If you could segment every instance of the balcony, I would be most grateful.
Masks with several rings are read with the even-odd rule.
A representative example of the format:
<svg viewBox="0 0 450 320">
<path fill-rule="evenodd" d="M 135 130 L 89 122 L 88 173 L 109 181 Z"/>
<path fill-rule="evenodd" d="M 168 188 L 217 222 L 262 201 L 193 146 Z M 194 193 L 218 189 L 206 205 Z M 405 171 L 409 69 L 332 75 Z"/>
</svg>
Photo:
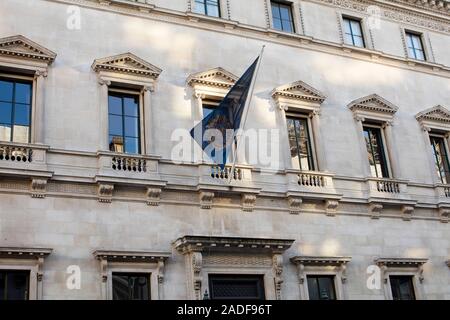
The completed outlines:
<svg viewBox="0 0 450 320">
<path fill-rule="evenodd" d="M 333 174 L 315 171 L 309 171 L 287 170 L 286 173 L 288 181 L 288 194 L 295 195 L 304 198 L 319 199 L 323 200 L 332 199 L 338 200 L 342 196 L 336 192 L 333 180 Z"/>
<path fill-rule="evenodd" d="M 96 182 L 117 183 L 122 183 L 138 185 L 166 185 L 160 178 L 158 168 L 158 158 L 153 156 L 143 155 L 134 155 L 110 152 L 97 152 L 98 166 L 98 172 L 96 176 Z"/>
<path fill-rule="evenodd" d="M 216 165 L 212 164 L 201 164 L 199 167 L 199 178 L 198 189 L 205 189 L 219 191 L 247 191 L 252 193 L 258 189 L 254 185 L 252 174 L 252 168 L 249 166 L 237 165 L 232 172 L 232 166 L 227 166 L 223 169 Z"/>
<path fill-rule="evenodd" d="M 27 177 L 44 177 L 48 178 L 52 176 L 52 173 L 47 170 L 47 155 L 48 147 L 43 145 L 24 144 L 8 142 L 0 142 L 0 175 L 11 175 Z"/>
<path fill-rule="evenodd" d="M 408 194 L 407 181 L 387 178 L 367 178 L 368 188 L 368 193 L 369 202 L 380 202 L 396 204 L 414 204 L 416 201 L 412 201 L 410 195 Z"/>
</svg>

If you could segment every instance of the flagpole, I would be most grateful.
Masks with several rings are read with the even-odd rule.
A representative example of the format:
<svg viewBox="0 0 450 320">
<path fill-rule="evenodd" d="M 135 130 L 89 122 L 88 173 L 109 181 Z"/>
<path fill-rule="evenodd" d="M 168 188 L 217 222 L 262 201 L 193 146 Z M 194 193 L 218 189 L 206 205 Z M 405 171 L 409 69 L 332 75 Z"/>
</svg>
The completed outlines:
<svg viewBox="0 0 450 320">
<path fill-rule="evenodd" d="M 248 97 L 243 111 L 244 115 L 244 120 L 241 126 L 243 131 L 245 126 L 250 107 L 255 86 L 256 80 L 259 70 L 263 55 L 265 47 L 263 44 L 261 51 L 253 78 L 251 84 Z M 241 128 L 238 129 L 239 136 L 236 135 L 236 147 L 233 153 L 233 161 L 230 173 L 229 172 L 228 184 L 230 184 L 234 176 L 234 171 L 236 166 L 237 154 L 239 150 L 242 132 L 241 134 Z M 234 147 L 234 140 L 233 145 Z"/>
</svg>

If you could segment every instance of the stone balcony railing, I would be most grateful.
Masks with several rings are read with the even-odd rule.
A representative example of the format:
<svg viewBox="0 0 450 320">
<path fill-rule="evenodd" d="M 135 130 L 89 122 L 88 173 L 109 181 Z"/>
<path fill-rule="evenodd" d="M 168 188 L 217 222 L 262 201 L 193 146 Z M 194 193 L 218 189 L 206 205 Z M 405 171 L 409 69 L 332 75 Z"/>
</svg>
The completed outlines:
<svg viewBox="0 0 450 320">
<path fill-rule="evenodd" d="M 47 172 L 47 153 L 48 147 L 43 145 L 26 144 L 7 142 L 0 142 L 0 174 L 5 175 L 10 175 L 12 174 L 22 176 L 31 176 L 35 177 L 44 176 L 51 176 L 51 173 Z"/>
<path fill-rule="evenodd" d="M 207 189 L 224 190 L 229 190 L 229 188 L 254 188 L 254 183 L 252 175 L 252 168 L 248 166 L 237 165 L 232 172 L 232 166 L 227 166 L 223 169 L 216 165 L 212 164 L 201 164 L 199 167 L 199 180 L 198 187 L 201 189 L 205 188 Z"/>
<path fill-rule="evenodd" d="M 408 193 L 407 182 L 403 180 L 392 179 L 388 178 L 367 178 L 368 188 L 368 195 L 371 200 L 381 199 L 385 202 L 396 202 L 411 201 L 410 196 Z"/>
<path fill-rule="evenodd" d="M 287 170 L 286 174 L 288 181 L 288 194 L 296 194 L 302 197 L 306 198 L 329 199 L 337 199 L 341 197 L 336 191 L 333 180 L 333 175 L 329 173 L 314 171 L 309 171 Z"/>
</svg>

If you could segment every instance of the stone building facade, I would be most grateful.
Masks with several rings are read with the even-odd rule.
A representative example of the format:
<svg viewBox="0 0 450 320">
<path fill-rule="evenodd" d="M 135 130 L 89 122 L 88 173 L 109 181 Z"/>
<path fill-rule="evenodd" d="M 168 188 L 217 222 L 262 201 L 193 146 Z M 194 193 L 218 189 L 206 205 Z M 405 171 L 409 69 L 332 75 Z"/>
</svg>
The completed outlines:
<svg viewBox="0 0 450 320">
<path fill-rule="evenodd" d="M 450 299 L 450 235 L 449 231 L 450 187 L 447 155 L 450 124 L 450 2 L 442 0 L 301 0 L 281 1 L 257 0 L 87 0 L 4 0 L 0 1 L 0 257 L 0 299 L 26 297 L 30 299 L 108 299 L 125 297 L 156 299 L 202 299 L 229 295 L 271 299 L 402 299 Z M 221 169 L 208 162 L 194 142 L 181 161 L 174 161 L 177 129 L 190 130 L 228 91 L 266 44 L 246 127 L 279 130 L 278 161 L 272 167 L 240 157 L 235 171 Z M 8 280 L 17 282 L 16 293 L 4 288 Z"/>
</svg>

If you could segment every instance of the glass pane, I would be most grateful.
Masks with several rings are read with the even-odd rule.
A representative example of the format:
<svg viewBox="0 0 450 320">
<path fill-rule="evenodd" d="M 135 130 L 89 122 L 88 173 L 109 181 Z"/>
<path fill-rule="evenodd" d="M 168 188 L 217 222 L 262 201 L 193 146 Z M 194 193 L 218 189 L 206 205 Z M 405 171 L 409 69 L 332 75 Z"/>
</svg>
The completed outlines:
<svg viewBox="0 0 450 320">
<path fill-rule="evenodd" d="M 112 135 L 116 135 L 121 136 L 123 135 L 123 131 L 122 116 L 110 115 L 109 116 L 109 134 Z"/>
<path fill-rule="evenodd" d="M 416 59 L 421 60 L 425 60 L 424 52 L 420 50 L 416 50 Z"/>
<path fill-rule="evenodd" d="M 275 4 L 272 3 L 272 15 L 273 19 L 279 19 L 280 21 L 281 17 L 279 7 L 279 5 Z"/>
<path fill-rule="evenodd" d="M 11 126 L 7 124 L 0 124 L 0 141 L 11 141 Z"/>
<path fill-rule="evenodd" d="M 196 0 L 195 5 L 194 12 L 201 14 L 206 14 L 204 1 L 202 1 Z"/>
<path fill-rule="evenodd" d="M 280 19 L 274 18 L 273 21 L 273 28 L 277 30 L 283 30 L 282 23 Z"/>
<path fill-rule="evenodd" d="M 12 103 L 0 102 L 0 123 L 11 123 L 12 111 Z"/>
<path fill-rule="evenodd" d="M 110 151 L 121 153 L 125 152 L 124 151 L 124 143 L 123 138 L 122 136 L 118 136 L 110 135 L 109 138 L 109 145 Z"/>
<path fill-rule="evenodd" d="M 208 4 L 207 7 L 207 12 L 208 16 L 219 17 L 219 8 L 217 4 Z"/>
<path fill-rule="evenodd" d="M 15 94 L 15 103 L 31 104 L 31 85 L 29 84 L 20 83 L 16 83 Z"/>
<path fill-rule="evenodd" d="M 363 38 L 358 36 L 354 36 L 354 45 L 360 47 L 364 47 L 364 43 Z"/>
<path fill-rule="evenodd" d="M 319 300 L 319 296 L 318 279 L 315 277 L 307 277 L 308 288 L 309 298 L 311 300 Z"/>
<path fill-rule="evenodd" d="M 414 58 L 414 59 L 416 58 L 415 51 L 413 48 L 408 48 L 408 54 L 410 58 Z"/>
<path fill-rule="evenodd" d="M 203 106 L 203 118 L 207 117 L 210 114 L 214 111 L 214 108 L 211 108 Z"/>
<path fill-rule="evenodd" d="M 288 118 L 287 120 L 288 138 L 289 136 L 290 152 L 292 161 L 292 165 L 294 169 L 300 169 L 300 166 L 298 152 L 297 139 L 296 135 L 295 128 L 294 120 Z"/>
<path fill-rule="evenodd" d="M 333 277 L 319 277 L 318 280 L 320 293 L 319 291 L 320 300 L 335 300 L 334 279 Z"/>
<path fill-rule="evenodd" d="M 24 143 L 28 143 L 29 141 L 29 127 L 27 126 L 14 125 L 13 132 L 13 142 Z"/>
<path fill-rule="evenodd" d="M 346 19 L 343 19 L 344 29 L 344 33 L 351 35 L 352 34 L 350 26 L 350 20 Z"/>
<path fill-rule="evenodd" d="M 110 114 L 122 115 L 122 99 L 119 97 L 113 96 L 111 95 L 110 94 L 108 103 L 109 111 Z"/>
<path fill-rule="evenodd" d="M 113 300 L 150 300 L 150 284 L 149 275 L 143 274 L 113 274 L 112 280 L 113 284 Z"/>
<path fill-rule="evenodd" d="M 7 300 L 28 300 L 28 275 L 23 272 L 12 272 L 7 274 Z"/>
<path fill-rule="evenodd" d="M 132 138 L 126 137 L 125 140 L 125 153 L 136 154 L 138 154 L 140 151 L 139 142 L 139 138 Z"/>
<path fill-rule="evenodd" d="M 413 42 L 412 35 L 410 34 L 406 34 L 407 43 L 408 47 L 412 48 L 414 47 Z"/>
<path fill-rule="evenodd" d="M 125 115 L 130 116 L 138 117 L 139 113 L 139 108 L 138 97 L 128 98 L 130 97 L 124 97 L 124 111 Z"/>
<path fill-rule="evenodd" d="M 30 122 L 30 107 L 29 105 L 19 104 L 15 104 L 14 113 L 14 123 L 17 124 L 22 125 L 29 126 Z"/>
<path fill-rule="evenodd" d="M 348 33 L 344 34 L 344 42 L 349 45 L 353 45 L 353 39 L 351 35 L 352 34 L 346 34 Z"/>
<path fill-rule="evenodd" d="M 293 27 L 291 21 L 287 20 L 282 20 L 282 30 L 288 32 L 293 32 Z"/>
<path fill-rule="evenodd" d="M 349 23 L 351 23 L 351 26 L 353 35 L 360 36 L 361 38 L 362 34 L 361 25 L 359 21 L 355 21 L 353 20 Z"/>
<path fill-rule="evenodd" d="M 281 6 L 280 9 L 281 18 L 282 20 L 286 20 L 290 21 L 291 19 L 290 8 L 285 6 Z"/>
<path fill-rule="evenodd" d="M 415 300 L 414 286 L 413 285 L 411 276 L 391 276 L 390 279 L 391 288 L 393 299 L 394 300 Z"/>
<path fill-rule="evenodd" d="M 421 49 L 422 48 L 421 43 L 420 37 L 416 35 L 414 35 L 410 38 L 412 38 L 412 41 L 414 48 L 419 49 Z"/>
<path fill-rule="evenodd" d="M 0 81 L 0 101 L 12 102 L 13 98 L 13 83 L 8 81 Z"/>
<path fill-rule="evenodd" d="M 139 137 L 139 129 L 138 118 L 132 117 L 125 117 L 125 136 L 130 137 Z"/>
</svg>

